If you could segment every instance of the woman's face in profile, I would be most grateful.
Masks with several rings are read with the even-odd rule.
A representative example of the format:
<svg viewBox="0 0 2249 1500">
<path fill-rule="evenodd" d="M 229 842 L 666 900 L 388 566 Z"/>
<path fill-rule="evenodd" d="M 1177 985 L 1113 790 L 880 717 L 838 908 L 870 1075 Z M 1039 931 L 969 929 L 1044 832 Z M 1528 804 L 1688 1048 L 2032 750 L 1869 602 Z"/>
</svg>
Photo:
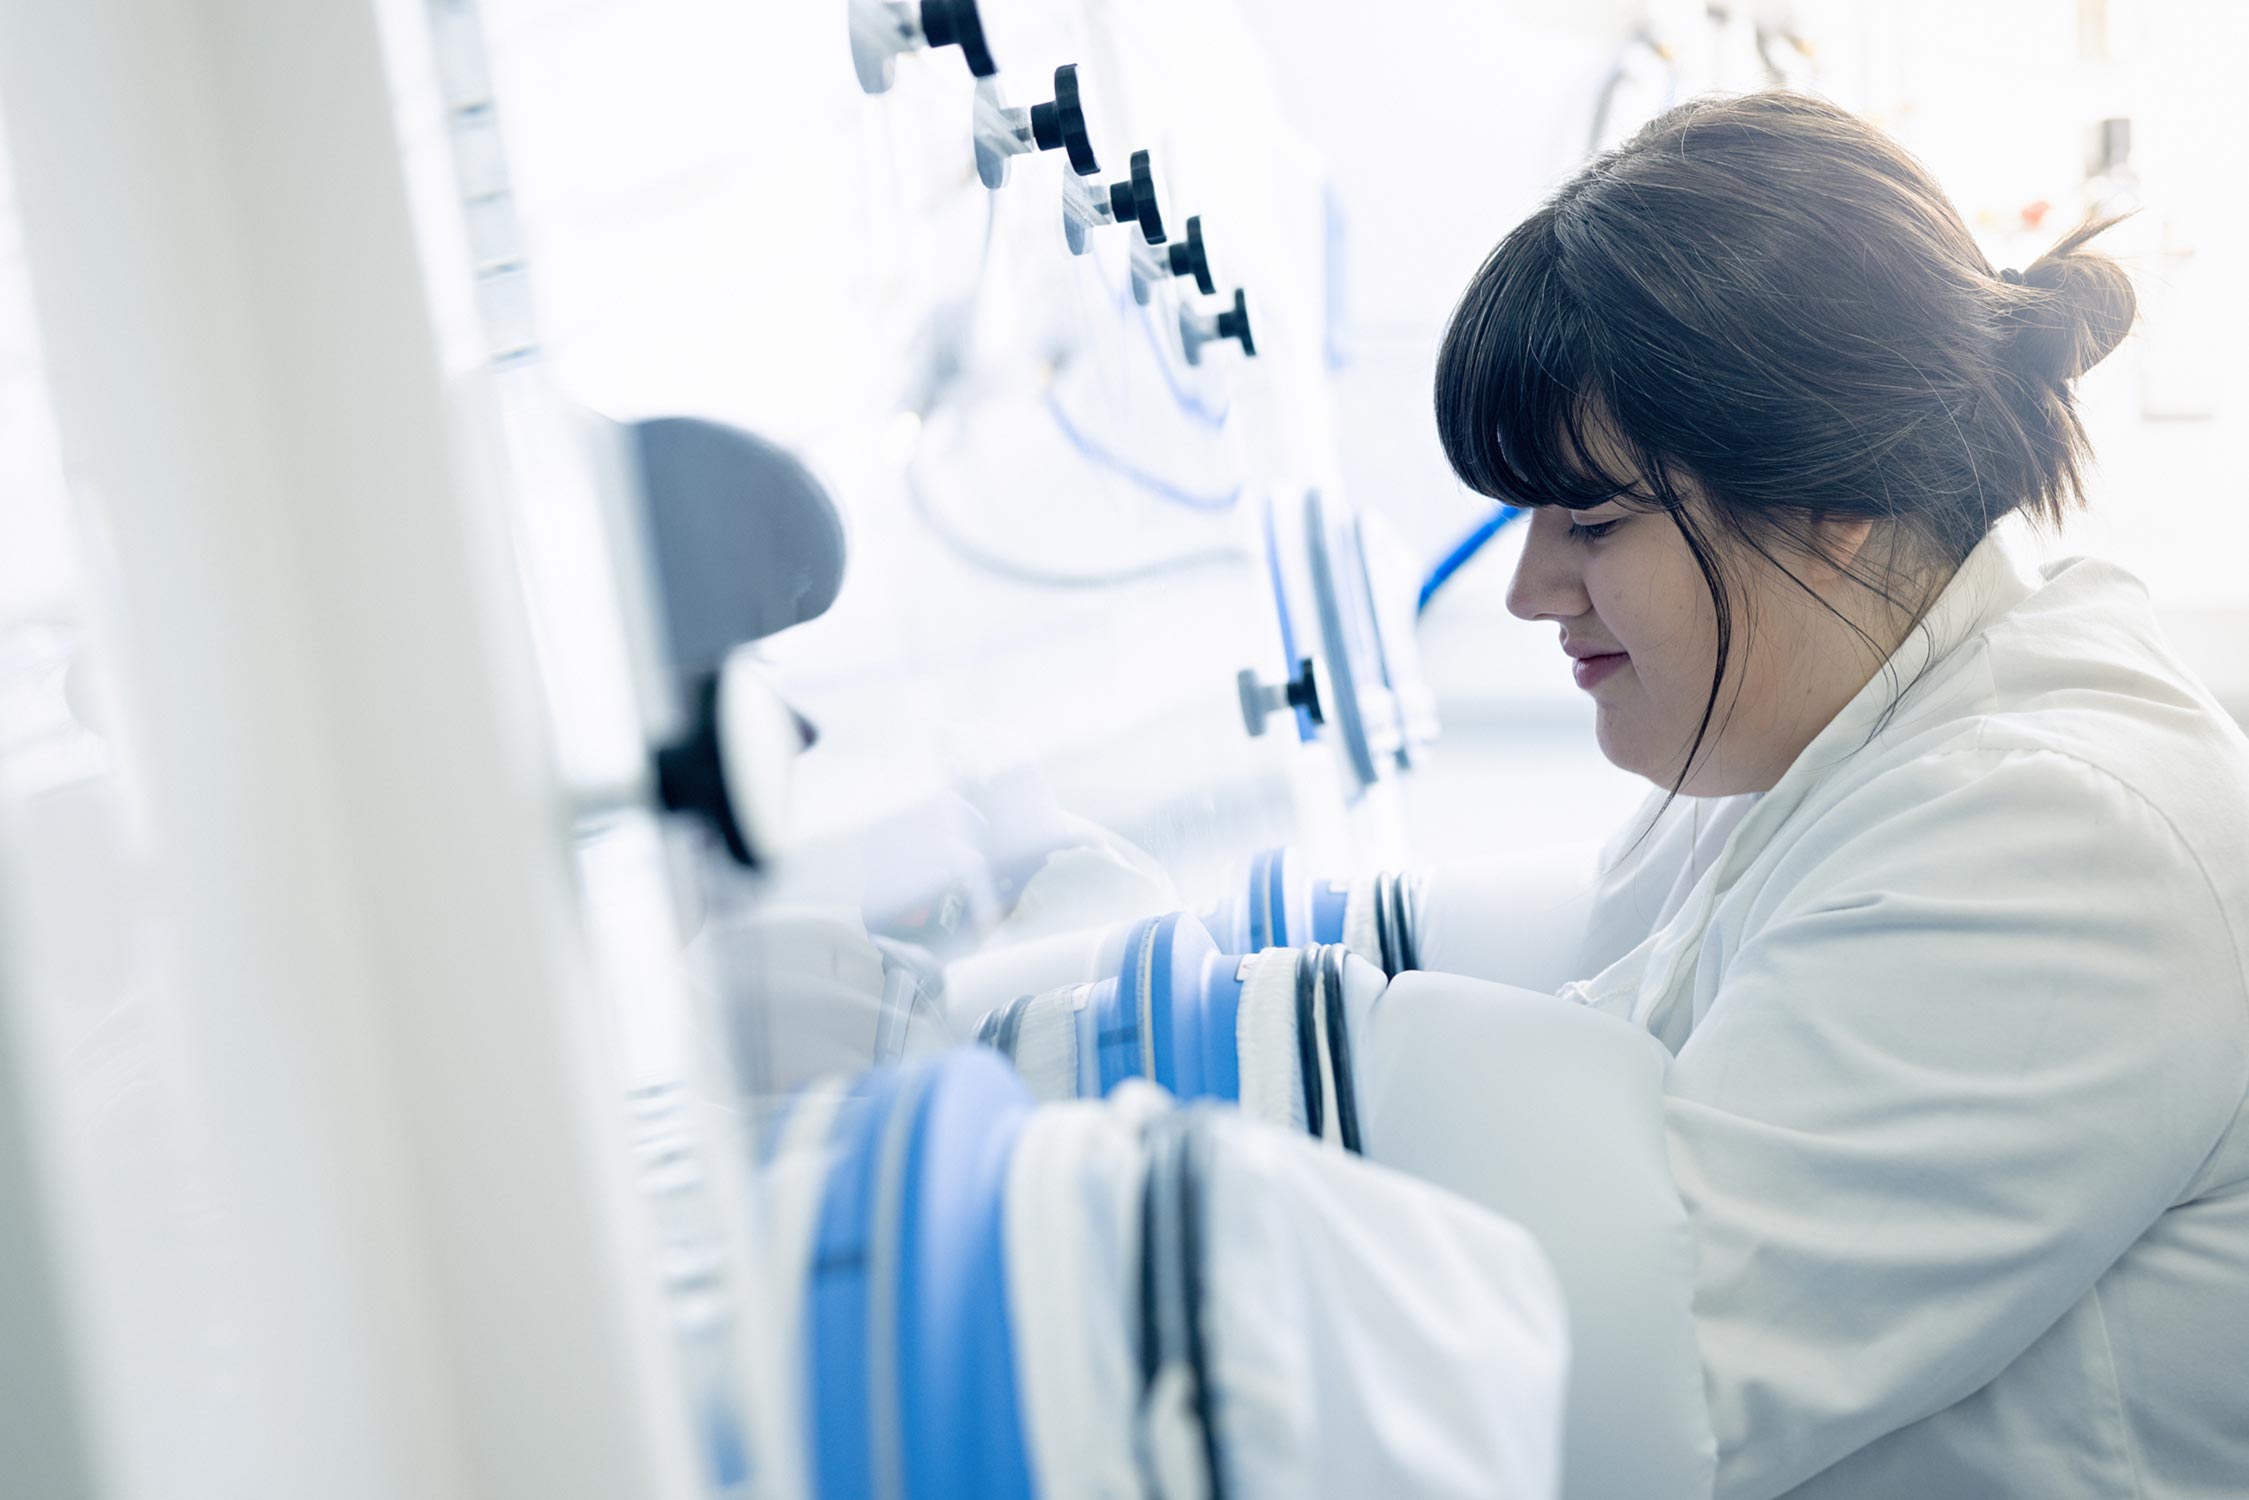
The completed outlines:
<svg viewBox="0 0 2249 1500">
<path fill-rule="evenodd" d="M 1551 505 L 1534 510 L 1507 600 L 1511 612 L 1525 620 L 1556 622 L 1567 661 L 1558 661 L 1594 699 L 1599 747 L 1609 761 L 1667 788 L 1677 781 L 1710 701 L 1718 638 L 1717 617 L 1707 582 L 1680 528 L 1666 511 L 1612 500 L 1581 511 Z M 1707 737 L 1680 791 L 1700 797 L 1761 790 L 1773 784 L 1853 689 L 1869 670 L 1853 636 L 1775 564 L 1746 547 L 1726 546 L 1718 558 L 1732 606 L 1732 641 Z M 1722 529 L 1706 523 L 1697 530 L 1708 537 Z M 1815 587 L 1819 576 L 1798 570 Z"/>
<path fill-rule="evenodd" d="M 1614 501 L 1581 512 L 1551 505 L 1531 511 L 1528 532 L 1507 598 L 1509 611 L 1528 621 L 1550 620 L 1560 626 L 1561 670 L 1569 670 L 1595 703 L 1597 739 L 1607 760 L 1665 786 L 1675 780 L 1702 716 L 1716 654 L 1716 621 L 1707 586 L 1675 524 L 1662 512 L 1637 511 Z M 1697 793 L 1692 781 L 1681 790 Z"/>
</svg>

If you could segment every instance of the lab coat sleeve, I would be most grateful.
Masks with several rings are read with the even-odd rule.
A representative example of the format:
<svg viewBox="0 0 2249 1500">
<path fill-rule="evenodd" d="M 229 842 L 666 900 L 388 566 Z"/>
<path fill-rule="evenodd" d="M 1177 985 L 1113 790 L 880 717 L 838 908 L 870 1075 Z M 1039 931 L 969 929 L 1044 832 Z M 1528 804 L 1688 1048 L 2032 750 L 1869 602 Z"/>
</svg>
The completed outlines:
<svg viewBox="0 0 2249 1500">
<path fill-rule="evenodd" d="M 1423 875 L 1419 895 L 1418 961 L 1424 971 L 1462 975 L 1547 992 L 1589 969 L 1584 953 L 1595 905 L 1601 848 L 1592 842 L 1435 866 Z M 1613 954 L 1590 967 L 1604 967 Z"/>
<path fill-rule="evenodd" d="M 1720 1452 L 1717 1495 L 1737 1500 L 1777 1496 L 1879 1437 L 1975 1393 L 2059 1319 L 2162 1211 L 2187 1196 L 2242 1098 L 2248 1072 L 2243 965 L 2217 894 L 2174 828 L 2137 793 L 2081 761 L 2044 750 L 1978 750 L 1925 758 L 1872 778 L 1825 812 L 1791 851 L 1737 953 L 1702 957 L 1726 966 L 1707 1011 L 1675 1059 L 1666 1100 L 1673 1164 L 1697 1239 L 1696 1322 Z"/>
</svg>

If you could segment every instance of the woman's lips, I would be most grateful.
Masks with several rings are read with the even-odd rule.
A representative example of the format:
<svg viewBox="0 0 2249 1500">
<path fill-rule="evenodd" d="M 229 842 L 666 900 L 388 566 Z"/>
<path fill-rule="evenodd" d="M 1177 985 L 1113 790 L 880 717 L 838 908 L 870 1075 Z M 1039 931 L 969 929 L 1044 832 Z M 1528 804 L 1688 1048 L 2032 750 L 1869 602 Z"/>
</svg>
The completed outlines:
<svg viewBox="0 0 2249 1500">
<path fill-rule="evenodd" d="M 1583 689 L 1591 689 L 1612 674 L 1629 660 L 1628 654 L 1622 652 L 1588 656 L 1573 660 L 1573 675 L 1577 685 Z"/>
</svg>

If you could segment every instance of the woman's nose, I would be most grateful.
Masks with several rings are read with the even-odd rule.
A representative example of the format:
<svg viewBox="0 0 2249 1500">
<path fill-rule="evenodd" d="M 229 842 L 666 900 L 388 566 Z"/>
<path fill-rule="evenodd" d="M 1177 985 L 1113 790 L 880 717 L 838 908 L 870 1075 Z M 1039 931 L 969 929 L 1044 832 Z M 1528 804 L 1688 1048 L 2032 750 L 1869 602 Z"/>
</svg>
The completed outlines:
<svg viewBox="0 0 2249 1500">
<path fill-rule="evenodd" d="M 1591 608 L 1579 564 L 1580 553 L 1568 541 L 1569 513 L 1558 506 L 1533 511 L 1506 600 L 1509 611 L 1525 621 L 1570 619 L 1586 613 Z"/>
</svg>

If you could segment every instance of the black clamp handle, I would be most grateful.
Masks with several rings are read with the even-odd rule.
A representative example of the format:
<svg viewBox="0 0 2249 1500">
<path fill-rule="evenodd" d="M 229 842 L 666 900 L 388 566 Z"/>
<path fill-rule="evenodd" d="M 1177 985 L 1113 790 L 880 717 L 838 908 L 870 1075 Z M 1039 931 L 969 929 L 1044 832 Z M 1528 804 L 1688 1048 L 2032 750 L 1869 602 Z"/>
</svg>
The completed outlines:
<svg viewBox="0 0 2249 1500">
<path fill-rule="evenodd" d="M 1163 244 L 1138 243 L 1134 246 L 1131 267 L 1131 291 L 1136 302 L 1145 307 L 1153 301 L 1156 285 L 1172 277 L 1188 277 L 1205 295 L 1215 291 L 1216 279 L 1205 242 L 1200 215 L 1186 219 L 1182 238 Z"/>
<path fill-rule="evenodd" d="M 1245 357 L 1256 357 L 1257 351 L 1250 307 L 1244 290 L 1237 286 L 1229 303 L 1214 313 L 1201 311 L 1183 304 L 1180 309 L 1179 328 L 1183 348 L 1189 364 L 1200 364 L 1204 345 L 1232 338 L 1238 343 Z"/>
<path fill-rule="evenodd" d="M 689 730 L 680 740 L 658 749 L 653 757 L 657 800 L 666 811 L 694 819 L 716 835 L 736 864 L 756 869 L 765 863 L 736 811 L 727 783 L 719 720 L 720 673 L 712 672 L 703 679 L 694 693 Z"/>
<path fill-rule="evenodd" d="M 1029 117 L 1034 141 L 1040 150 L 1064 150 L 1073 170 L 1080 175 L 1091 175 L 1099 170 L 1084 112 L 1076 64 L 1066 64 L 1056 68 L 1053 100 L 1030 106 Z"/>
<path fill-rule="evenodd" d="M 1166 262 L 1172 276 L 1191 276 L 1199 290 L 1206 295 L 1215 294 L 1216 287 L 1203 234 L 1200 216 L 1195 214 L 1186 220 L 1183 239 L 1168 245 Z"/>
<path fill-rule="evenodd" d="M 979 179 L 994 191 L 1006 186 L 1012 157 L 1041 150 L 1063 150 L 1074 173 L 1082 177 L 1099 171 L 1074 64 L 1066 64 L 1055 70 L 1055 98 L 1023 109 L 1005 105 L 997 79 L 980 80 L 975 89 L 972 134 Z"/>
<path fill-rule="evenodd" d="M 1128 178 L 1109 184 L 1108 199 L 1110 210 L 1117 222 L 1137 222 L 1143 236 L 1150 245 L 1159 245 L 1165 242 L 1166 234 L 1157 197 L 1149 151 L 1141 150 L 1131 154 Z"/>
<path fill-rule="evenodd" d="M 972 75 L 980 79 L 994 76 L 999 69 L 989 50 L 976 0 L 922 0 L 920 11 L 922 32 L 931 48 L 958 46 Z"/>
<path fill-rule="evenodd" d="M 1276 714 L 1298 710 L 1303 710 L 1314 724 L 1325 724 L 1325 716 L 1317 666 L 1313 658 L 1301 659 L 1293 675 L 1283 683 L 1270 685 L 1261 682 L 1254 668 L 1244 668 L 1237 675 L 1237 690 L 1246 730 L 1253 737 L 1263 736 L 1269 718 Z"/>
<path fill-rule="evenodd" d="M 872 94 L 886 93 L 894 82 L 896 57 L 910 51 L 957 46 L 973 77 L 987 80 L 999 71 L 987 40 L 976 0 L 849 0 L 849 26 L 854 68 L 863 91 Z"/>
</svg>

